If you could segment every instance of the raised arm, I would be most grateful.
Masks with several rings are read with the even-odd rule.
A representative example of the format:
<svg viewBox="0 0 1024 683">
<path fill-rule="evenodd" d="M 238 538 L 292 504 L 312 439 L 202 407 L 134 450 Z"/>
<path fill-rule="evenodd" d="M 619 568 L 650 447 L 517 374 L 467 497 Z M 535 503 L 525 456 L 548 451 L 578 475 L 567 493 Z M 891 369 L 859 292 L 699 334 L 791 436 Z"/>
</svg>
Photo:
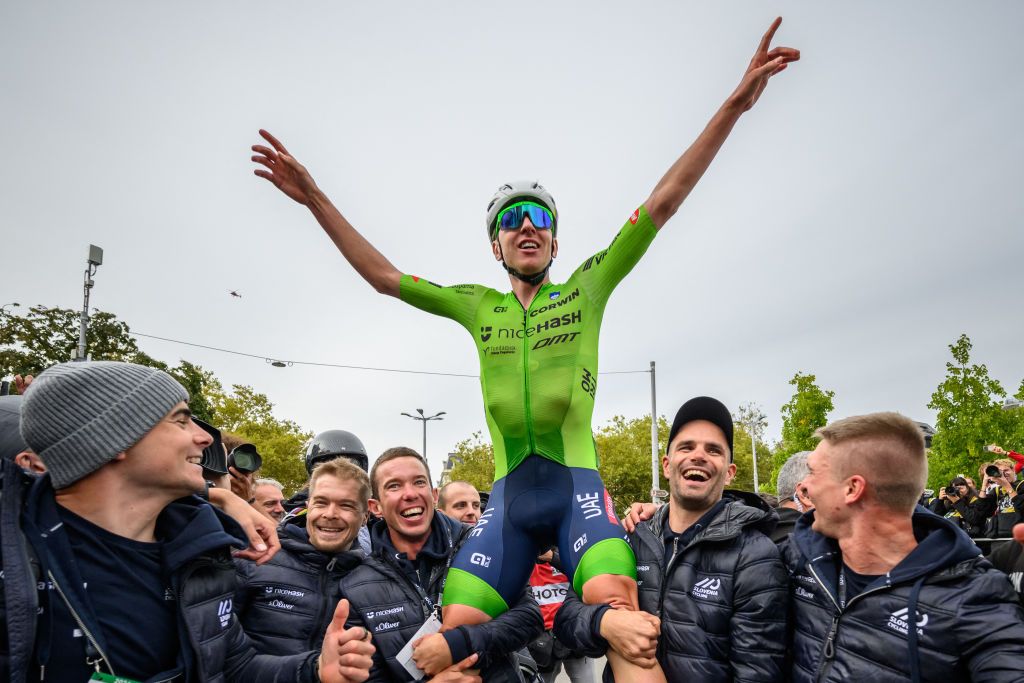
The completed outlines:
<svg viewBox="0 0 1024 683">
<path fill-rule="evenodd" d="M 707 169 L 741 115 L 755 104 L 767 84 L 769 78 L 785 69 L 789 63 L 800 58 L 799 50 L 786 47 L 779 47 L 769 50 L 771 41 L 782 20 L 780 16 L 775 20 L 763 37 L 739 85 L 715 114 L 700 135 L 660 180 L 645 203 L 647 211 L 658 230 L 673 216 Z"/>
<path fill-rule="evenodd" d="M 266 168 L 254 170 L 255 175 L 267 179 L 287 196 L 308 208 L 353 268 L 378 292 L 398 297 L 401 272 L 354 228 L 318 187 L 309 173 L 272 134 L 262 129 L 258 132 L 272 146 L 252 145 L 252 160 Z"/>
</svg>

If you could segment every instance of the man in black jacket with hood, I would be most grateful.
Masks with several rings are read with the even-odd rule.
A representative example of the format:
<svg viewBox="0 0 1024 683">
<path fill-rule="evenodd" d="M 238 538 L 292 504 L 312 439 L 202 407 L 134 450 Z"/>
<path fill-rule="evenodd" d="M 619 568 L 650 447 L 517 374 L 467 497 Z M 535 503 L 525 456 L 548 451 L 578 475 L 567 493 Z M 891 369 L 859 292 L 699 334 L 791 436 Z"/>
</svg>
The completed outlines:
<svg viewBox="0 0 1024 683">
<path fill-rule="evenodd" d="M 636 557 L 641 612 L 634 613 L 583 604 L 570 595 L 556 617 L 555 635 L 570 646 L 597 657 L 609 644 L 642 666 L 656 656 L 669 681 L 782 681 L 785 649 L 787 576 L 776 546 L 769 536 L 778 518 L 757 495 L 723 490 L 735 476 L 737 466 L 732 462 L 733 424 L 728 408 L 714 398 L 698 397 L 686 402 L 675 416 L 662 466 L 671 488 L 671 500 L 648 521 L 637 524 L 629 539 Z"/>
<path fill-rule="evenodd" d="M 315 467 L 309 481 L 307 507 L 302 515 L 289 517 L 279 528 L 282 548 L 268 563 L 260 565 L 248 560 L 236 560 L 240 583 L 235 603 L 235 610 L 247 635 L 254 641 L 258 650 L 266 654 L 289 655 L 320 649 L 326 629 L 341 598 L 340 579 L 361 563 L 364 555 L 354 542 L 365 518 L 370 489 L 367 473 L 347 460 L 337 458 L 322 462 Z"/>
<path fill-rule="evenodd" d="M 328 681 L 335 683 L 366 680 L 372 648 L 364 629 L 343 629 L 347 604 L 337 610 L 320 657 L 315 651 L 284 658 L 258 654 L 231 611 L 236 576 L 229 551 L 247 545 L 240 525 L 191 493 L 206 491 L 200 461 L 212 438 L 191 420 L 185 389 L 162 370 L 125 363 L 98 361 L 59 364 L 41 373 L 27 393 L 21 411 L 21 434 L 46 465 L 47 474 L 32 479 L 4 462 L 0 538 L 3 571 L 0 587 L 0 615 L 7 626 L 0 635 L 0 679 L 10 681 L 161 680 L 189 683 L 211 681 Z"/>
<path fill-rule="evenodd" d="M 807 460 L 810 473 L 803 482 L 816 509 L 803 517 L 782 549 L 791 575 L 792 657 L 791 681 L 864 681 L 1020 681 L 1024 675 L 1024 615 L 1004 574 L 994 569 L 966 534 L 953 523 L 916 506 L 928 476 L 923 437 L 916 423 L 896 413 L 878 413 L 842 419 L 819 430 L 820 443 Z"/>
<path fill-rule="evenodd" d="M 417 643 L 412 655 L 418 667 L 439 682 L 479 683 L 478 671 L 487 682 L 520 681 L 515 655 L 544 630 L 540 609 L 524 585 L 523 597 L 511 610 L 489 622 L 472 626 L 463 626 L 414 639 L 423 624 L 439 613 L 441 593 L 450 561 L 472 529 L 435 510 L 437 492 L 432 488 L 427 463 L 416 451 L 399 446 L 385 451 L 374 464 L 370 474 L 372 493 L 369 510 L 383 519 L 371 528 L 373 554 L 341 580 L 341 591 L 351 602 L 349 625 L 366 627 L 372 634 L 376 647 L 369 681 L 414 681 L 397 657 L 400 651 L 411 639 Z"/>
</svg>

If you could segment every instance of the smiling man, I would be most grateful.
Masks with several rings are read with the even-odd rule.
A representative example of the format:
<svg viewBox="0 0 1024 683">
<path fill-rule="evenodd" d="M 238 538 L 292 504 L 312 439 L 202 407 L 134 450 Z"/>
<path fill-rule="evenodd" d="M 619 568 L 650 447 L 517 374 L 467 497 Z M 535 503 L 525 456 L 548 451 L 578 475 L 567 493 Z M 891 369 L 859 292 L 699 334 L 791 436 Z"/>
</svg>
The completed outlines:
<svg viewBox="0 0 1024 683">
<path fill-rule="evenodd" d="M 352 603 L 350 625 L 367 627 L 372 633 L 377 647 L 370 678 L 374 681 L 413 681 L 398 659 L 397 654 L 431 616 L 440 616 L 440 595 L 451 559 L 474 530 L 435 510 L 435 498 L 426 461 L 413 449 L 399 447 L 387 450 L 375 461 L 370 474 L 372 489 L 370 510 L 383 519 L 371 528 L 373 554 L 342 580 L 342 591 Z M 413 655 L 419 668 L 439 681 L 478 681 L 477 669 L 488 682 L 518 681 L 518 670 L 511 656 L 543 631 L 543 623 L 538 606 L 524 586 L 512 609 L 487 624 L 463 626 L 419 640 Z"/>
<path fill-rule="evenodd" d="M 661 463 L 672 492 L 669 503 L 658 510 L 650 520 L 639 524 L 629 538 L 637 559 L 640 614 L 584 605 L 570 596 L 556 617 L 555 635 L 570 646 L 597 657 L 608 647 L 658 660 L 669 681 L 783 681 L 788 578 L 775 543 L 768 537 L 778 517 L 756 494 L 724 490 L 737 473 L 733 458 L 733 420 L 727 408 L 714 398 L 698 397 L 687 401 L 677 412 L 670 432 L 668 450 Z M 652 614 L 660 614 L 660 632 L 650 638 L 650 624 L 658 625 Z"/>
<path fill-rule="evenodd" d="M 251 561 L 237 560 L 240 582 L 235 608 L 244 629 L 260 650 L 270 654 L 290 655 L 321 648 L 326 627 L 330 623 L 335 607 L 344 596 L 340 589 L 340 579 L 362 562 L 363 552 L 352 546 L 365 519 L 370 489 L 368 477 L 362 469 L 344 459 L 326 460 L 315 467 L 310 478 L 306 514 L 290 517 L 280 528 L 282 549 L 266 564 L 258 566 Z"/>
<path fill-rule="evenodd" d="M 41 373 L 25 396 L 21 414 L 21 435 L 46 465 L 47 473 L 34 479 L 3 469 L 3 506 L 0 515 L 3 571 L 0 612 L 7 627 L 0 641 L 0 679 L 7 681 L 157 680 L 178 681 L 317 681 L 363 681 L 367 678 L 372 646 L 364 629 L 344 629 L 347 607 L 339 608 L 328 630 L 322 655 L 309 651 L 286 658 L 258 654 L 231 611 L 236 583 L 229 550 L 247 545 L 239 525 L 193 494 L 206 492 L 200 461 L 212 437 L 191 419 L 186 390 L 166 372 L 127 363 L 98 361 L 58 364 Z M 258 517 L 247 505 L 241 506 L 246 513 Z"/>
</svg>

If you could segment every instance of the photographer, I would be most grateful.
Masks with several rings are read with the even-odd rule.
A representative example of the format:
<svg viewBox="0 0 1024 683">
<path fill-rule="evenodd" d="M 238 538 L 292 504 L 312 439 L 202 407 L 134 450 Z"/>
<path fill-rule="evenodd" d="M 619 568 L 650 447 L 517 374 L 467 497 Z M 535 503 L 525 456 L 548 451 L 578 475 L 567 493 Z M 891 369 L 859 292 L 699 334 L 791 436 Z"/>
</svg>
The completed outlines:
<svg viewBox="0 0 1024 683">
<path fill-rule="evenodd" d="M 959 476 L 953 479 L 949 485 L 940 490 L 940 494 L 929 507 L 932 511 L 950 520 L 964 530 L 973 538 L 983 535 L 987 518 L 983 510 L 979 510 L 979 496 L 977 491 L 965 477 Z"/>
<path fill-rule="evenodd" d="M 1013 461 L 1008 459 L 1001 459 L 985 465 L 980 469 L 983 476 L 982 490 L 978 492 L 979 500 L 978 508 L 988 519 L 985 534 L 988 538 L 1009 538 L 1012 533 L 1012 527 L 1024 519 L 1021 512 L 1024 508 L 1024 482 L 1018 480 Z"/>
</svg>

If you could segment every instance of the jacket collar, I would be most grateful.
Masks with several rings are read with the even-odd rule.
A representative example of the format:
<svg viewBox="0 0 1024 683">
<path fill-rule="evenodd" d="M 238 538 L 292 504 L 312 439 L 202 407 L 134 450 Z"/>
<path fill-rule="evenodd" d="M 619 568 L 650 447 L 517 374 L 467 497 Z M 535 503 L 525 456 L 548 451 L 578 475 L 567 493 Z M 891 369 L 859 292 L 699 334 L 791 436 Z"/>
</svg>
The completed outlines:
<svg viewBox="0 0 1024 683">
<path fill-rule="evenodd" d="M 778 522 L 778 516 L 758 495 L 746 492 L 727 490 L 723 492 L 723 498 L 727 502 L 705 528 L 696 534 L 689 545 L 693 545 L 703 541 L 719 541 L 734 538 L 742 533 L 744 529 L 750 527 L 769 535 Z M 659 509 L 653 518 L 637 528 L 645 527 L 660 541 L 664 528 L 668 523 L 669 503 Z"/>
</svg>

